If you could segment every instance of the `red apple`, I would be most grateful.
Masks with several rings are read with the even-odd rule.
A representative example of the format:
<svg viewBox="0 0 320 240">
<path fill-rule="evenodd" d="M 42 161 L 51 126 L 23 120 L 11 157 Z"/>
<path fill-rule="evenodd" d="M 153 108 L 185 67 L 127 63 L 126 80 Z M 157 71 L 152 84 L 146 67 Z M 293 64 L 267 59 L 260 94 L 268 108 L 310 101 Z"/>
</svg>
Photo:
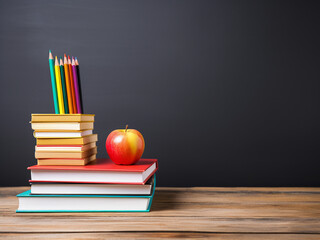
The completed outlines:
<svg viewBox="0 0 320 240">
<path fill-rule="evenodd" d="M 141 157 L 144 151 L 145 145 L 144 139 L 141 133 L 134 129 L 127 129 L 128 125 L 127 124 L 126 129 L 120 129 L 112 131 L 108 136 L 106 142 L 106 149 L 108 154 L 110 158 L 114 163 L 119 164 L 128 165 L 136 163 Z"/>
</svg>

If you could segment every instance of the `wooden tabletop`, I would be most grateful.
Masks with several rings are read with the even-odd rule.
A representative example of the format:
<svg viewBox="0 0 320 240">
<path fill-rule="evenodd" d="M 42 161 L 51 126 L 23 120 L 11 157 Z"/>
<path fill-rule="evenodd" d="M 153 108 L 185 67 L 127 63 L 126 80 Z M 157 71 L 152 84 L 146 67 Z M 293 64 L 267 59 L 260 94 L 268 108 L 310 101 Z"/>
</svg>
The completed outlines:
<svg viewBox="0 0 320 240">
<path fill-rule="evenodd" d="M 27 187 L 0 188 L 0 239 L 107 239 L 132 238 L 145 239 L 168 238 L 189 238 L 193 239 L 202 238 L 230 239 L 320 239 L 320 188 L 157 188 L 150 213 L 14 213 L 18 206 L 18 200 L 15 195 L 28 189 Z"/>
</svg>

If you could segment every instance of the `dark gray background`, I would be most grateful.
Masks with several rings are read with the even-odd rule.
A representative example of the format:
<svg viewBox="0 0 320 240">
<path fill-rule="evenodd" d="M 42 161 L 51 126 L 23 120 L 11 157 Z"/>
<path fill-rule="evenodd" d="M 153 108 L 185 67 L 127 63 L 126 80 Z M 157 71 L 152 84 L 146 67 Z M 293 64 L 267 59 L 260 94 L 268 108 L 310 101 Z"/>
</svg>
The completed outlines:
<svg viewBox="0 0 320 240">
<path fill-rule="evenodd" d="M 221 0 L 216 1 L 194 0 L 157 0 L 67 1 L 63 0 L 45 1 L 0 1 L 1 159 L 0 184 L 4 186 L 27 185 L 30 177 L 27 167 L 36 163 L 34 156 L 34 140 L 29 122 L 31 113 L 54 113 L 48 62 L 48 50 L 59 56 L 65 53 L 77 56 L 80 62 L 85 113 L 96 113 L 95 131 L 99 136 L 98 157 L 107 157 L 104 144 L 108 133 L 127 124 L 132 128 L 140 130 L 146 141 L 145 157 L 158 158 L 160 167 L 158 177 L 159 186 L 320 186 L 319 167 L 319 135 L 320 131 L 319 96 L 320 37 L 319 30 L 319 1 Z"/>
</svg>

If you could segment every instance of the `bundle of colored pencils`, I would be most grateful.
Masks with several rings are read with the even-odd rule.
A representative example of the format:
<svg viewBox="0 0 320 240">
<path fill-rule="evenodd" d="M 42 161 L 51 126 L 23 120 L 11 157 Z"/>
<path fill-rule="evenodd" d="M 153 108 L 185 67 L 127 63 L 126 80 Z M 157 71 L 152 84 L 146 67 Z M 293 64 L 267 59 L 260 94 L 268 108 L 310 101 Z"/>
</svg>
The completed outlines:
<svg viewBox="0 0 320 240">
<path fill-rule="evenodd" d="M 64 60 L 61 56 L 59 60 L 56 56 L 54 61 L 53 55 L 49 49 L 49 63 L 51 79 L 53 95 L 55 112 L 57 114 L 72 114 L 83 113 L 83 105 L 81 89 L 79 64 L 77 58 L 72 57 L 71 59 L 64 54 Z"/>
</svg>

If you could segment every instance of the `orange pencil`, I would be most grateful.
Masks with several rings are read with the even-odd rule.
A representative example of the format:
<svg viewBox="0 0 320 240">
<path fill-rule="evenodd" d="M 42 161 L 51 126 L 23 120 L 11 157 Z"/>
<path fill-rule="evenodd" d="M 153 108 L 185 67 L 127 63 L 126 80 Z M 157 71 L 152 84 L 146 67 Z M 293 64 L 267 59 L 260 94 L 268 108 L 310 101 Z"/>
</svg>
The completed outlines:
<svg viewBox="0 0 320 240">
<path fill-rule="evenodd" d="M 76 105 L 75 92 L 73 80 L 73 74 L 72 69 L 70 56 L 68 56 L 68 63 L 69 77 L 71 89 L 72 102 L 73 108 L 73 113 L 78 113 Z"/>
<path fill-rule="evenodd" d="M 64 56 L 64 68 L 65 78 L 67 94 L 68 104 L 69 113 L 71 114 L 75 113 L 73 111 L 73 109 L 72 95 L 71 90 L 70 79 L 68 63 L 67 58 L 65 53 Z"/>
</svg>

